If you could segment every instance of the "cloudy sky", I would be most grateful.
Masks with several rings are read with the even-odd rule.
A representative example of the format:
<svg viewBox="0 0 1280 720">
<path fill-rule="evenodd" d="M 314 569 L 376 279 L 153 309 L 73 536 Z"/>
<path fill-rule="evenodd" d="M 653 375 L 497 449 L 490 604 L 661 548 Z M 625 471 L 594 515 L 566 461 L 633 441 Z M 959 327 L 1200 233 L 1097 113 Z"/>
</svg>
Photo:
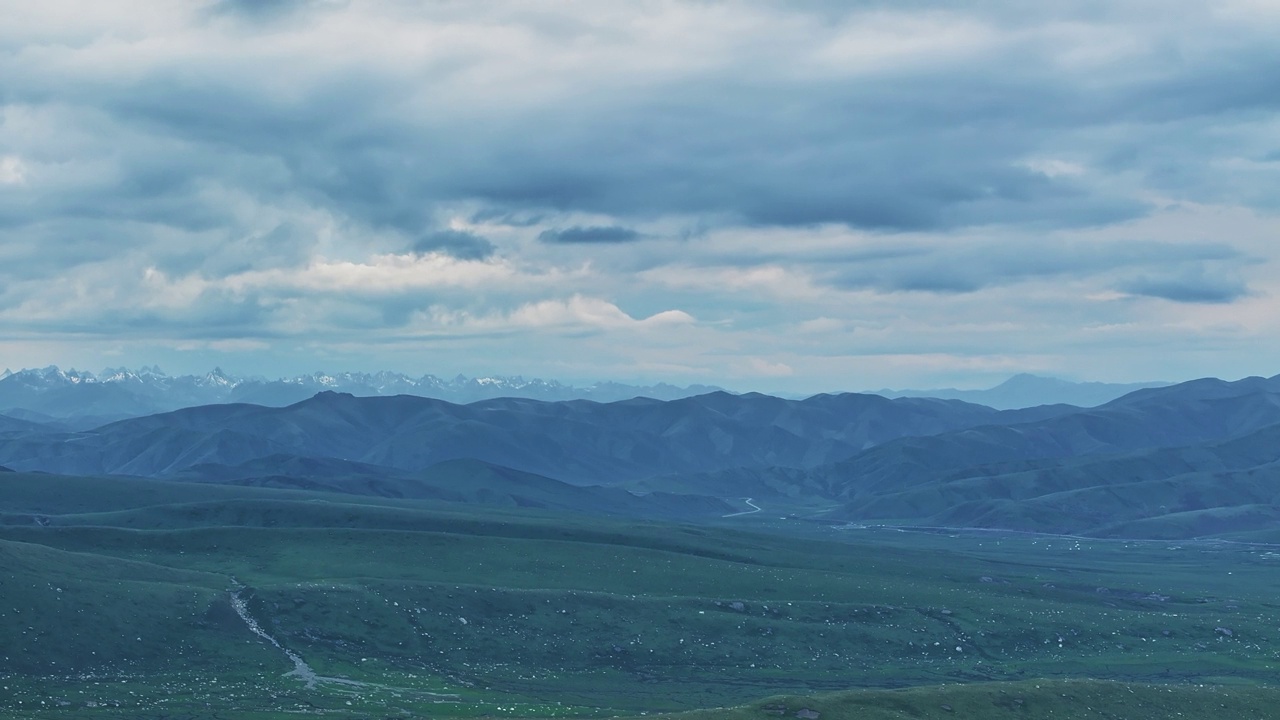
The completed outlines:
<svg viewBox="0 0 1280 720">
<path fill-rule="evenodd" d="M 0 367 L 158 365 L 171 372 L 226 370 L 271 376 L 326 369 L 519 374 L 576 381 L 610 378 L 800 392 L 887 387 L 988 386 L 1018 371 L 1109 382 L 1280 373 L 1280 3 L 1270 0 L 1110 0 L 1040 3 L 1011 0 L 861 2 L 257 0 L 110 2 L 0 0 Z"/>
</svg>

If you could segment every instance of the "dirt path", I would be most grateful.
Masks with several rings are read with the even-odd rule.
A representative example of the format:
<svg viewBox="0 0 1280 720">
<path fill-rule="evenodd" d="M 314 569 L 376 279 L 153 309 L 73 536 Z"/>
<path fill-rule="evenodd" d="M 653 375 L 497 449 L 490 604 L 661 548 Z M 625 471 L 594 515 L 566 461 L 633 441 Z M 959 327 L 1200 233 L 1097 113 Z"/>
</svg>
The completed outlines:
<svg viewBox="0 0 1280 720">
<path fill-rule="evenodd" d="M 743 498 L 744 503 L 754 509 L 751 510 L 723 515 L 724 518 L 735 517 L 759 512 L 763 509 L 753 502 L 753 498 L 747 497 L 749 498 Z"/>
<path fill-rule="evenodd" d="M 304 681 L 307 689 L 313 689 L 320 681 L 337 682 L 344 684 L 357 685 L 363 684 L 353 681 L 319 676 L 297 653 L 283 647 L 276 639 L 266 632 L 248 612 L 247 604 L 242 595 L 244 588 L 238 588 L 230 592 L 231 603 L 234 610 L 251 631 L 284 653 L 294 665 L 294 669 L 285 676 L 295 676 Z"/>
<path fill-rule="evenodd" d="M 284 675 L 287 677 L 296 677 L 304 682 L 308 690 L 316 688 L 321 683 L 357 688 L 383 689 L 431 697 L 438 702 L 458 702 L 462 698 L 456 694 L 438 693 L 411 688 L 398 687 L 352 680 L 344 678 L 321 676 L 296 653 L 284 647 L 273 637 L 265 631 L 249 612 L 243 594 L 245 588 L 237 584 L 236 588 L 229 592 L 232 607 L 251 632 L 260 637 L 285 654 L 294 665 L 294 669 Z"/>
</svg>

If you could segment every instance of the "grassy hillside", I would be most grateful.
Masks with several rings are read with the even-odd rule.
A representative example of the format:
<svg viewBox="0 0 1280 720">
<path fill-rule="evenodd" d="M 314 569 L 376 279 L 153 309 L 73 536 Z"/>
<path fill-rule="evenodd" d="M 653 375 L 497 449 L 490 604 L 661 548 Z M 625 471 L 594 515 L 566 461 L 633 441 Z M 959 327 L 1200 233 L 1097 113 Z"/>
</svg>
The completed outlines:
<svg viewBox="0 0 1280 720">
<path fill-rule="evenodd" d="M 0 462 L 18 470 L 126 474 L 188 481 L 705 523 L 765 506 L 772 513 L 806 515 L 825 520 L 1156 538 L 1226 536 L 1270 530 L 1280 506 L 1280 379 L 1206 380 L 1141 391 L 1096 408 L 1047 407 L 1004 412 L 954 401 L 821 394 L 798 402 L 760 395 L 711 394 L 667 402 L 643 399 L 604 404 L 582 401 L 554 403 L 506 398 L 462 406 L 410 396 L 360 398 L 327 392 L 291 406 L 214 405 L 124 421 L 81 433 L 50 430 L 0 432 Z"/>
<path fill-rule="evenodd" d="M 410 396 L 360 398 L 328 391 L 284 409 L 246 405 L 209 405 L 117 422 L 89 432 L 61 436 L 45 433 L 13 438 L 0 437 L 0 462 L 19 469 L 81 474 L 175 475 L 200 465 L 238 465 L 274 455 L 340 459 L 404 471 L 419 471 L 447 460 L 476 459 L 577 484 L 609 484 L 661 474 L 766 465 L 811 466 L 845 458 L 863 448 L 905 435 L 926 435 L 987 423 L 1042 416 L 1042 411 L 1001 411 L 960 402 L 912 398 L 889 400 L 875 395 L 822 395 L 799 402 L 755 394 L 737 396 L 722 392 L 664 402 L 642 399 L 603 404 L 586 401 L 550 402 L 505 398 L 464 405 Z"/>
<path fill-rule="evenodd" d="M 611 714 L 736 705 L 769 695 L 877 687 L 1083 677 L 1172 684 L 1268 681 L 1280 652 L 1273 579 L 1278 555 L 1265 547 L 1225 544 L 1133 543 L 990 534 L 945 534 L 791 526 L 787 535 L 604 520 L 515 509 L 492 510 L 303 492 L 128 480 L 15 475 L 0 498 L 9 525 L 1 527 L 5 637 L 0 676 L 15 694 L 0 703 L 0 716 L 23 717 L 32 704 L 55 697 L 77 708 L 140 717 L 198 716 L 204 702 L 234 695 L 237 707 L 379 714 L 554 716 Z M 246 602 L 247 613 L 283 647 L 273 648 L 232 611 L 232 591 Z M 325 679 L 308 688 L 282 650 L 292 651 Z M 756 527 L 769 532 L 787 521 L 764 519 Z"/>
<path fill-rule="evenodd" d="M 233 614 L 228 619 L 225 592 L 229 582 L 225 576 L 92 553 L 60 550 L 37 544 L 0 540 L 0 598 L 0 642 L 3 672 L 23 674 L 64 674 L 111 667 L 113 673 L 156 672 L 165 668 L 215 666 L 241 662 L 259 665 L 273 659 L 261 646 L 239 647 L 242 630 Z"/>
<path fill-rule="evenodd" d="M 742 707 L 700 711 L 658 717 L 673 720 L 761 720 L 773 717 L 795 717 L 826 720 L 920 720 L 932 718 L 955 720 L 1095 720 L 1099 718 L 1123 718 L 1127 720 L 1165 720 L 1176 717 L 1185 720 L 1266 720 L 1275 716 L 1280 690 L 1262 687 L 1155 686 L 1078 680 L 1074 681 L 1031 681 L 915 688 L 893 691 L 858 691 L 808 697 L 787 696 L 770 698 Z"/>
</svg>

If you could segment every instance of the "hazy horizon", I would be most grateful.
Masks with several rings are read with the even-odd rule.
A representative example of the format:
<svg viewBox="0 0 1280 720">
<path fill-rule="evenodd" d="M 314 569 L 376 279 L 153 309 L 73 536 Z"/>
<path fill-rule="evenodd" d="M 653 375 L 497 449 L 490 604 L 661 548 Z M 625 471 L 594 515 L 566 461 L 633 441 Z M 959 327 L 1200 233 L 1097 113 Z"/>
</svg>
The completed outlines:
<svg viewBox="0 0 1280 720">
<path fill-rule="evenodd" d="M 510 374 L 444 373 L 421 370 L 404 371 L 373 368 L 314 369 L 306 372 L 280 375 L 268 375 L 257 372 L 239 372 L 218 366 L 191 372 L 171 372 L 157 364 L 147 364 L 131 367 L 119 365 L 99 369 L 51 364 L 46 366 L 13 368 L 0 366 L 0 379 L 19 373 L 42 372 L 55 369 L 69 375 L 88 374 L 101 381 L 116 373 L 125 372 L 143 375 L 154 373 L 170 378 L 189 377 L 197 378 L 221 374 L 238 381 L 265 382 L 293 381 L 327 375 L 332 377 L 351 376 L 376 376 L 385 372 L 415 381 L 431 377 L 447 382 L 463 379 L 467 381 L 494 379 L 554 383 L 570 388 L 586 389 L 593 386 L 613 384 L 635 387 L 667 385 L 680 389 L 706 387 L 738 394 L 759 393 L 791 398 L 801 398 L 823 393 L 887 393 L 894 396 L 904 393 L 915 394 L 929 392 L 982 393 L 1015 385 L 1021 380 L 1030 380 L 1034 386 L 1050 387 L 1054 383 L 1085 388 L 1092 386 L 1122 387 L 1131 386 L 1165 386 L 1202 378 L 1190 378 L 1175 382 L 1153 379 L 1131 383 L 1111 383 L 1051 374 L 1015 373 L 993 383 L 963 387 L 896 387 L 835 387 L 811 393 L 796 393 L 755 386 L 729 386 L 706 383 L 679 384 L 631 378 L 579 379 L 535 376 L 521 373 Z M 1230 382 L 1245 378 L 1217 378 Z"/>
</svg>

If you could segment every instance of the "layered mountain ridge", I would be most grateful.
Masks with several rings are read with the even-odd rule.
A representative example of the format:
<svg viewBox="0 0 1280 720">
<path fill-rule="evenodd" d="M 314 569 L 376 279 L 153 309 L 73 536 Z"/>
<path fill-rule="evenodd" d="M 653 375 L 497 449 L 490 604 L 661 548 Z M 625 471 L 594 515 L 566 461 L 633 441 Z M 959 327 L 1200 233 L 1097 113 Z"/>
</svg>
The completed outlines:
<svg viewBox="0 0 1280 720">
<path fill-rule="evenodd" d="M 757 394 L 712 393 L 666 401 L 642 398 L 608 403 L 499 398 L 464 404 L 407 395 L 363 397 L 328 390 L 283 408 L 243 403 L 207 405 L 114 422 L 84 432 L 0 416 L 0 465 L 17 470 L 79 475 L 129 475 L 182 481 L 328 490 L 346 493 L 517 505 L 698 521 L 766 513 L 823 522 L 960 526 L 1077 534 L 1159 537 L 1272 533 L 1280 526 L 1280 380 L 1279 376 L 1229 382 L 1212 379 L 1138 390 L 1094 409 L 1060 405 L 1006 411 L 954 400 L 845 394 L 791 400 Z"/>
</svg>

